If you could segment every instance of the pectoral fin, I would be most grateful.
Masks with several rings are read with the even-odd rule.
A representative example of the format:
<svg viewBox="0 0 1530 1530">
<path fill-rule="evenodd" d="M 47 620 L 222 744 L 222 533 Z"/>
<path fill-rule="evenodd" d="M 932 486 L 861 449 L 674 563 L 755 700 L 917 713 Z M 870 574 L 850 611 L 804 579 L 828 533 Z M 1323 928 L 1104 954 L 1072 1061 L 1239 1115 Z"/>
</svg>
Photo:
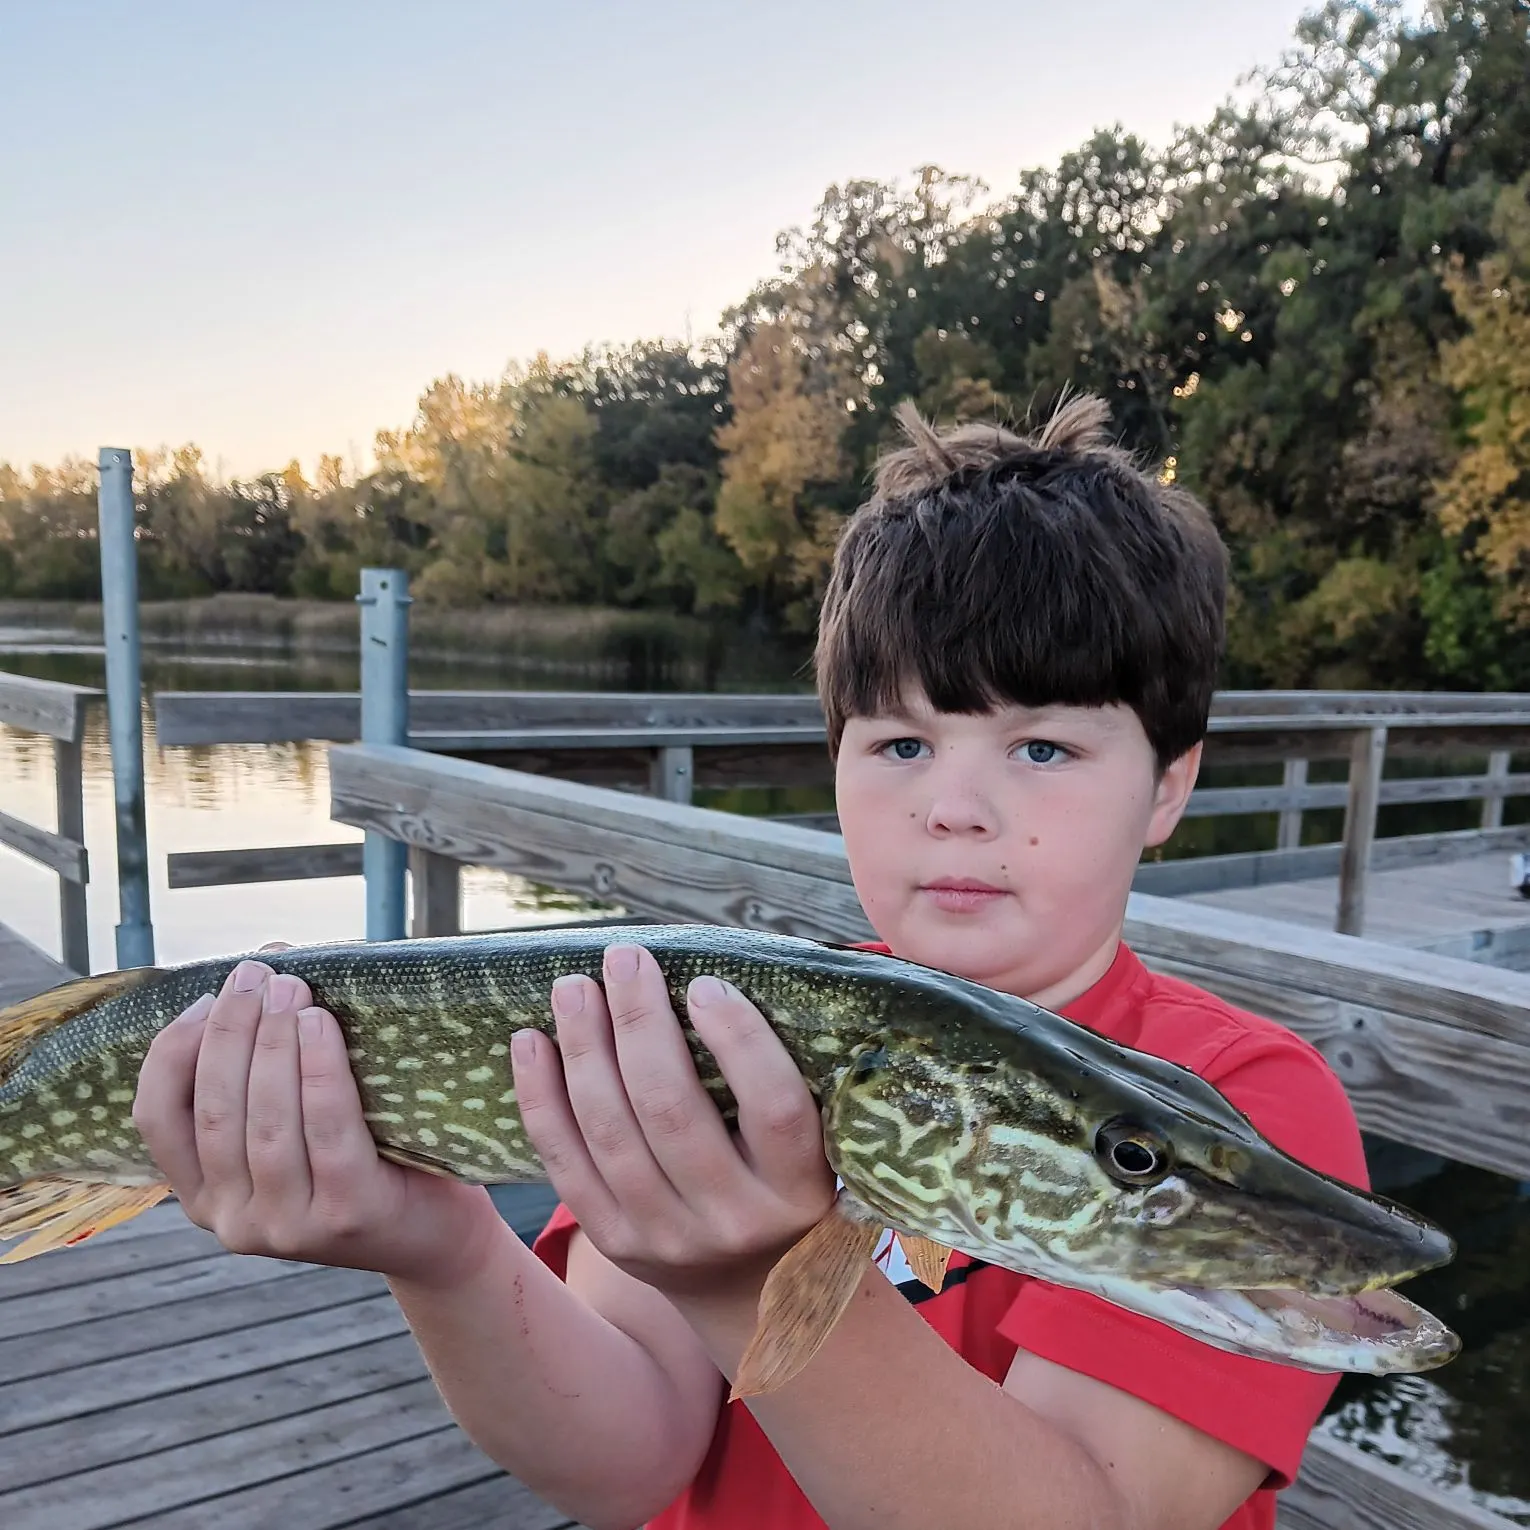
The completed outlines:
<svg viewBox="0 0 1530 1530">
<path fill-rule="evenodd" d="M 730 1394 L 730 1400 L 775 1391 L 796 1376 L 818 1351 L 851 1300 L 881 1235 L 881 1225 L 857 1216 L 858 1205 L 843 1192 L 830 1212 L 794 1245 L 770 1272 L 761 1295 L 755 1331 L 742 1358 Z"/>
<path fill-rule="evenodd" d="M 16 1263 L 53 1250 L 78 1243 L 144 1212 L 171 1193 L 167 1183 L 133 1185 L 86 1182 L 59 1176 L 45 1176 L 0 1190 L 0 1241 L 31 1233 L 22 1243 L 0 1257 L 0 1265 Z"/>
<path fill-rule="evenodd" d="M 943 1286 L 946 1269 L 951 1257 L 951 1249 L 919 1235 L 899 1232 L 897 1238 L 915 1276 L 932 1292 L 939 1293 Z"/>
</svg>

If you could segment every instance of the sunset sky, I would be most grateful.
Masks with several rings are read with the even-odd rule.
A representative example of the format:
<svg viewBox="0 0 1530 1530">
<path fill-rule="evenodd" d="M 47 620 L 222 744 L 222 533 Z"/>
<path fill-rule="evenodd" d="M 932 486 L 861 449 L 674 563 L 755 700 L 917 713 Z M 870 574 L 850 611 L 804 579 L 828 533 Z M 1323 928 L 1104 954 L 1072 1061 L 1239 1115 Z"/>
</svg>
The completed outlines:
<svg viewBox="0 0 1530 1530">
<path fill-rule="evenodd" d="M 310 0 L 210 6 L 205 0 L 51 0 L 0 6 L 0 459 L 20 465 L 113 445 L 201 444 L 215 470 L 240 475 L 333 451 L 366 466 L 375 429 L 407 423 L 420 390 L 444 372 L 491 379 L 514 357 L 573 354 L 590 342 L 711 332 L 721 311 L 774 269 L 775 232 L 807 218 L 826 185 L 858 176 L 899 178 L 924 161 L 982 176 L 996 192 L 1009 191 L 1021 166 L 1049 165 L 1098 126 L 1119 122 L 1155 143 L 1208 116 L 1250 67 L 1277 59 L 1306 5 L 1294 0 L 1097 0 L 1090 6 L 980 0 L 762 0 L 758 3 L 522 4 L 509 0 Z"/>
</svg>

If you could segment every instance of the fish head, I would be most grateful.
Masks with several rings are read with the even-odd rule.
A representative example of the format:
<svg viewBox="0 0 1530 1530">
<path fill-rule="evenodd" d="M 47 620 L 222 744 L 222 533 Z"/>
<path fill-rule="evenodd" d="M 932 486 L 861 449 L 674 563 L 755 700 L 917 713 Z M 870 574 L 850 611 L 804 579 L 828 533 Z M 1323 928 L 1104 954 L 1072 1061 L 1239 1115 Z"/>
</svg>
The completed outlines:
<svg viewBox="0 0 1530 1530">
<path fill-rule="evenodd" d="M 1454 1256 L 1447 1234 L 1399 1205 L 1316 1171 L 1274 1146 L 1212 1086 L 1190 1071 L 1075 1027 L 1042 1028 L 993 1043 L 963 1035 L 934 1046 L 927 1037 L 892 1033 L 854 1058 L 827 1104 L 831 1162 L 853 1195 L 891 1224 L 1000 1266 L 1097 1295 L 1227 1349 L 1315 1370 L 1418 1371 L 1451 1359 L 1460 1343 L 1431 1316 L 1387 1288 Z"/>
</svg>

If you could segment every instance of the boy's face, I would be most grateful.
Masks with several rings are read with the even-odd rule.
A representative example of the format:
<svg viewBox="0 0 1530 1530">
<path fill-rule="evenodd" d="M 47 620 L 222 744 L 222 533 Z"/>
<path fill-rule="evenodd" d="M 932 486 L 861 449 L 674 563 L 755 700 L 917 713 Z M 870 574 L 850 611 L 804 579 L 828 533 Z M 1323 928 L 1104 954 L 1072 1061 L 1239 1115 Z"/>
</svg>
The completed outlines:
<svg viewBox="0 0 1530 1530">
<path fill-rule="evenodd" d="M 837 806 L 855 886 L 872 924 L 895 954 L 1055 1007 L 1067 1003 L 1104 974 L 1115 954 L 1127 893 L 1143 847 L 1161 843 L 1173 832 L 1194 782 L 1200 758 L 1199 745 L 1160 774 L 1141 722 L 1128 707 L 1006 707 L 984 714 L 938 713 L 919 690 L 910 690 L 895 714 L 851 718 L 846 723 L 836 765 Z"/>
</svg>

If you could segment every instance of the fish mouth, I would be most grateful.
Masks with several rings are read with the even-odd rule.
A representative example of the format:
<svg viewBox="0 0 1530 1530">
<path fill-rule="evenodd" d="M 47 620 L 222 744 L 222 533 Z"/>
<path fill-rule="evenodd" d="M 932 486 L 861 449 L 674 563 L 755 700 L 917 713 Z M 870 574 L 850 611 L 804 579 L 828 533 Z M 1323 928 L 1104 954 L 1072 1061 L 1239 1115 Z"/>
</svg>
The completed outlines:
<svg viewBox="0 0 1530 1530">
<path fill-rule="evenodd" d="M 1379 1288 L 1348 1295 L 1320 1295 L 1292 1288 L 1208 1288 L 1185 1285 L 1129 1287 L 1106 1281 L 1111 1300 L 1211 1344 L 1251 1358 L 1264 1359 L 1315 1372 L 1349 1372 L 1378 1375 L 1421 1372 L 1446 1364 L 1461 1351 L 1461 1339 L 1438 1319 L 1391 1288 Z"/>
</svg>

